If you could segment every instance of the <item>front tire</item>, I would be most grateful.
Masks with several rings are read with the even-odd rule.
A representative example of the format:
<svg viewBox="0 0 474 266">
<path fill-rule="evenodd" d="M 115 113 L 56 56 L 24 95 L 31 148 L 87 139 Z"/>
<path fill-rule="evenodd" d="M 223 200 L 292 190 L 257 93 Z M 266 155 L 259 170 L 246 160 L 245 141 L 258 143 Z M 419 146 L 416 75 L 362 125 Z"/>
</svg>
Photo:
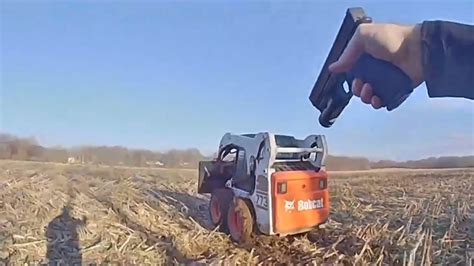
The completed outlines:
<svg viewBox="0 0 474 266">
<path fill-rule="evenodd" d="M 220 189 L 215 189 L 212 193 L 211 198 L 209 204 L 209 213 L 211 221 L 214 226 L 220 226 L 221 231 L 227 232 L 227 211 L 232 200 L 233 195 L 231 190 L 222 188 Z"/>
<path fill-rule="evenodd" d="M 254 226 L 255 220 L 249 205 L 246 202 L 246 201 L 240 198 L 236 198 L 235 200 L 230 203 L 227 214 L 227 220 L 228 228 L 231 239 L 235 242 L 239 244 L 245 244 L 250 243 L 253 236 L 254 230 Z"/>
</svg>

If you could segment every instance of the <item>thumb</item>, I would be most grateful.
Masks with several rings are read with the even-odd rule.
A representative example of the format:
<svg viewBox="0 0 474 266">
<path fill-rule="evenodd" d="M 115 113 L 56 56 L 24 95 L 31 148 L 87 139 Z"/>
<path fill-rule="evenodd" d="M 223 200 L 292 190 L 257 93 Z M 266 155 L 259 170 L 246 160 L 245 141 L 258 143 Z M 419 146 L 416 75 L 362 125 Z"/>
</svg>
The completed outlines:
<svg viewBox="0 0 474 266">
<path fill-rule="evenodd" d="M 364 47 L 360 36 L 357 31 L 356 33 L 351 39 L 338 60 L 332 63 L 329 67 L 329 71 L 335 73 L 339 73 L 346 72 L 352 69 L 352 67 L 360 56 L 364 51 Z"/>
</svg>

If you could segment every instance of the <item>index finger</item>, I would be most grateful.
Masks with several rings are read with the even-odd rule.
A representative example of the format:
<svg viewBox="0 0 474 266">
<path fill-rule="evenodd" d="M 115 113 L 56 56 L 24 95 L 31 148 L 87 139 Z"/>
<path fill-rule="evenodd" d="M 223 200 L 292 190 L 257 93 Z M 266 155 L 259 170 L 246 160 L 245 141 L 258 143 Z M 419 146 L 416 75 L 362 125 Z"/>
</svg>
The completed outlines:
<svg viewBox="0 0 474 266">
<path fill-rule="evenodd" d="M 336 73 L 340 73 L 349 71 L 363 52 L 364 52 L 364 42 L 360 33 L 360 25 L 353 36 L 350 40 L 347 46 L 337 61 L 333 63 L 329 66 L 329 71 Z"/>
</svg>

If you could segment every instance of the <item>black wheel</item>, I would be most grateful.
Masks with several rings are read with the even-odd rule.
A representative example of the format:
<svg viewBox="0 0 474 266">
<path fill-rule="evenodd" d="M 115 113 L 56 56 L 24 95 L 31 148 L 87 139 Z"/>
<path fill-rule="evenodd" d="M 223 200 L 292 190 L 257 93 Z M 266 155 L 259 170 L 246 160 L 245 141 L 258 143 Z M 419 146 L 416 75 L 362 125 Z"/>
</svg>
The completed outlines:
<svg viewBox="0 0 474 266">
<path fill-rule="evenodd" d="M 209 203 L 209 213 L 211 221 L 214 226 L 220 226 L 221 231 L 227 232 L 227 211 L 231 202 L 233 195 L 232 191 L 228 189 L 215 189 L 212 193 L 210 202 Z"/>
<path fill-rule="evenodd" d="M 237 198 L 233 201 L 231 201 L 227 214 L 227 221 L 229 233 L 232 240 L 239 244 L 247 244 L 251 242 L 253 236 L 254 230 L 254 217 L 251 210 L 249 205 L 243 199 Z"/>
</svg>

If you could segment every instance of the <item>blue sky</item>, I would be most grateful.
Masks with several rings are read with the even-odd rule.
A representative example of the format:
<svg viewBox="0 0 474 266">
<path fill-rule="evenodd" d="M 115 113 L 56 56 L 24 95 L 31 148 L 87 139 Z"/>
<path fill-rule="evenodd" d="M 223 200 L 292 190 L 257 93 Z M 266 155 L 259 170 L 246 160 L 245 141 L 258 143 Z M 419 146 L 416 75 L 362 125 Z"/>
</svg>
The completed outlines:
<svg viewBox="0 0 474 266">
<path fill-rule="evenodd" d="M 383 110 L 374 111 L 354 98 L 333 127 L 325 129 L 316 122 L 319 114 L 307 98 L 340 26 L 347 7 L 362 6 L 375 22 L 419 23 L 423 20 L 441 19 L 473 24 L 474 8 L 472 1 L 351 1 L 272 1 L 96 1 L 1 1 L 1 82 L 0 131 L 25 136 L 35 136 L 42 144 L 72 146 L 84 144 L 113 145 L 160 150 L 196 147 L 207 153 L 214 152 L 224 132 L 241 133 L 267 131 L 304 137 L 309 134 L 325 134 L 328 140 L 330 153 L 402 160 L 431 156 L 472 154 L 474 150 L 474 103 L 463 99 L 429 99 L 424 84 L 416 89 L 414 94 L 397 110 L 390 112 Z"/>
</svg>

